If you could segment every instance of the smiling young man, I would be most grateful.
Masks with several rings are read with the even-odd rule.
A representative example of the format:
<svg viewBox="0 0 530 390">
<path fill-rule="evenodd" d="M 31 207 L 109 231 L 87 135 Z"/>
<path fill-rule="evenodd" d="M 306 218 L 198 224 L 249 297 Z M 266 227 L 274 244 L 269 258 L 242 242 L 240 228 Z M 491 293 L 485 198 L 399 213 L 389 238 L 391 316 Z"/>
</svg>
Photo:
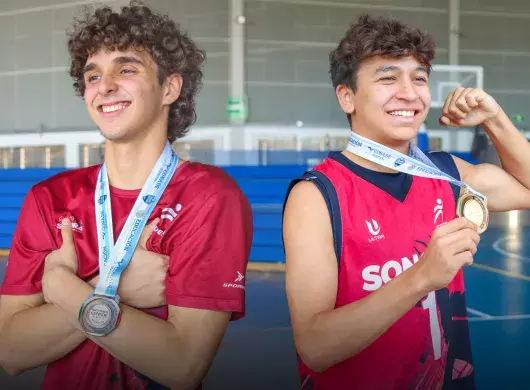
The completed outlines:
<svg viewBox="0 0 530 390">
<path fill-rule="evenodd" d="M 90 115 L 106 139 L 104 165 L 66 171 L 32 187 L 24 202 L 14 238 L 0 301 L 0 363 L 8 373 L 16 374 L 44 364 L 48 366 L 42 389 L 90 390 L 171 388 L 176 389 L 198 389 L 211 364 L 230 320 L 241 318 L 245 312 L 245 275 L 252 237 L 252 219 L 250 206 L 235 182 L 219 168 L 181 160 L 170 148 L 170 143 L 183 136 L 195 119 L 195 98 L 202 76 L 203 52 L 166 16 L 154 14 L 145 6 L 132 4 L 116 14 L 108 6 L 98 9 L 77 22 L 68 43 L 75 89 L 83 98 Z"/>
<path fill-rule="evenodd" d="M 331 153 L 323 162 L 292 184 L 284 210 L 284 241 L 287 265 L 286 284 L 295 342 L 299 358 L 299 373 L 303 389 L 378 389 L 474 389 L 474 378 L 462 267 L 471 264 L 482 232 L 487 226 L 487 212 L 530 208 L 530 144 L 513 125 L 493 98 L 480 89 L 456 89 L 446 99 L 440 120 L 444 126 L 471 127 L 481 124 L 492 140 L 502 160 L 503 168 L 486 164 L 472 165 L 445 152 L 428 153 L 427 157 L 411 144 L 426 116 L 431 102 L 428 81 L 436 46 L 429 35 L 394 20 L 362 16 L 348 31 L 330 57 L 331 76 L 339 103 L 351 125 L 350 142 L 344 151 Z"/>
</svg>

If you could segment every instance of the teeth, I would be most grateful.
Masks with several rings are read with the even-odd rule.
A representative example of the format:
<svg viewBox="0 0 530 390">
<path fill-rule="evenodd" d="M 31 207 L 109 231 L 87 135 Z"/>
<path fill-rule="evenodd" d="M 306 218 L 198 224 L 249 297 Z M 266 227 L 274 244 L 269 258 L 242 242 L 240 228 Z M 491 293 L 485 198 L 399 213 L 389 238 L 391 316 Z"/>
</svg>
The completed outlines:
<svg viewBox="0 0 530 390">
<path fill-rule="evenodd" d="M 414 116 L 414 111 L 394 111 L 389 113 L 392 115 L 397 116 L 411 117 Z"/>
<path fill-rule="evenodd" d="M 108 106 L 102 106 L 102 110 L 107 113 L 109 112 L 113 112 L 119 110 L 120 110 L 126 107 L 126 104 L 116 104 L 118 105 Z"/>
</svg>

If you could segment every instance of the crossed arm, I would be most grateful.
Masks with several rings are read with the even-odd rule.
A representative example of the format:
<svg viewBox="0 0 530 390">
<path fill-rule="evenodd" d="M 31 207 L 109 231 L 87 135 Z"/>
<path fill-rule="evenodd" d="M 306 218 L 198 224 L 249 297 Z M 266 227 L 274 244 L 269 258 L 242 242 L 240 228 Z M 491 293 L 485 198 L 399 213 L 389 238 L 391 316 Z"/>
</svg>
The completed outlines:
<svg viewBox="0 0 530 390">
<path fill-rule="evenodd" d="M 131 303 L 144 307 L 157 307 L 166 303 L 163 291 L 166 269 L 163 256 L 138 248 L 120 284 L 122 318 L 120 325 L 111 335 L 101 338 L 87 336 L 90 340 L 96 343 L 122 362 L 155 381 L 173 389 L 195 389 L 205 376 L 230 320 L 230 312 L 202 310 L 169 306 L 167 321 L 152 316 L 132 307 Z M 63 246 L 49 254 L 45 261 L 43 281 L 43 293 L 27 296 L 2 296 L 0 300 L 0 364 L 10 375 L 16 375 L 26 370 L 50 363 L 66 355 L 87 339 L 77 320 L 80 307 L 87 298 L 97 282 L 96 278 L 87 283 L 77 277 L 74 267 L 77 262 L 71 231 L 67 234 L 63 228 Z M 140 280 L 147 280 L 143 287 Z"/>
<path fill-rule="evenodd" d="M 229 321 L 230 313 L 181 308 L 170 306 L 168 320 L 164 321 L 121 303 L 122 319 L 120 325 L 111 335 L 102 338 L 88 337 L 93 341 L 105 349 L 119 360 L 154 380 L 170 388 L 187 389 L 196 388 L 206 373 L 212 361 Z M 56 360 L 67 354 L 87 338 L 79 326 L 77 320 L 79 309 L 92 290 L 91 286 L 63 267 L 55 267 L 49 276 L 50 289 L 47 297 L 52 303 L 45 303 L 42 294 L 32 296 L 24 303 L 32 308 L 21 309 L 20 297 L 2 297 L 4 319 L 0 317 L 2 339 L 1 337 L 2 364 L 8 373 L 15 374 Z M 20 310 L 8 319 L 6 314 L 16 307 Z M 32 326 L 39 323 L 39 327 Z"/>
<path fill-rule="evenodd" d="M 201 206 L 200 213 L 188 214 L 182 221 L 190 226 L 185 236 L 179 238 L 179 245 L 173 245 L 168 265 L 155 273 L 161 277 L 153 282 L 149 269 L 153 259 L 162 255 L 146 251 L 138 257 L 136 252 L 121 279 L 119 292 L 122 317 L 120 324 L 110 335 L 100 338 L 88 336 L 88 340 L 97 344 L 120 361 L 153 380 L 171 389 L 194 389 L 198 387 L 211 364 L 234 311 L 241 312 L 244 296 L 240 289 L 222 289 L 223 281 L 238 270 L 245 271 L 251 243 L 251 210 L 243 195 L 234 187 L 228 187 L 205 199 L 196 196 L 193 201 Z M 11 295 L 0 296 L 0 364 L 9 373 L 13 374 L 54 361 L 67 354 L 87 338 L 78 323 L 79 309 L 94 288 L 77 276 L 78 263 L 71 229 L 65 229 L 63 218 L 62 246 L 49 254 L 49 245 L 32 240 L 35 234 L 20 223 L 14 239 L 17 255 L 11 259 L 24 271 L 17 275 L 15 268 L 5 276 L 15 285 L 9 285 Z M 26 296 L 17 293 L 19 286 L 29 279 L 34 282 L 37 278 L 25 274 L 42 266 L 41 256 L 46 256 L 42 281 L 42 294 Z M 132 307 L 156 307 L 156 302 L 167 295 L 169 304 L 167 321 L 157 318 Z M 149 281 L 141 295 L 150 299 L 138 300 L 138 294 L 125 297 L 124 290 L 128 279 L 131 286 Z M 178 287 L 184 277 L 201 278 L 201 285 L 189 283 L 183 287 Z M 31 195 L 21 215 L 30 213 L 37 208 Z M 205 273 L 204 261 L 220 265 L 214 272 Z M 166 295 L 151 289 L 150 285 L 168 287 Z M 231 229 L 239 234 L 218 234 Z M 26 254 L 33 259 L 24 264 Z M 142 262 L 150 266 L 138 268 Z M 135 282 L 131 282 L 134 275 L 139 275 Z M 209 291 L 205 291 L 203 284 L 208 284 Z M 195 308 L 186 307 L 192 302 Z M 186 273 L 179 272 L 186 267 Z M 178 260 L 179 268 L 174 263 Z"/>
<path fill-rule="evenodd" d="M 170 388 L 195 388 L 201 381 L 209 367 L 228 324 L 230 313 L 191 309 L 168 306 L 169 313 L 167 322 L 122 303 L 122 320 L 115 332 L 104 338 L 88 337 L 93 341 L 105 349 L 119 360 L 156 381 Z M 52 303 L 45 303 L 43 294 L 27 296 L 3 296 L 0 301 L 0 363 L 9 374 L 16 375 L 26 370 L 50 363 L 66 355 L 87 339 L 87 335 L 78 327 L 77 316 L 81 305 L 86 299 L 93 288 L 64 267 L 55 267 L 47 277 L 49 287 L 46 299 Z"/>
<path fill-rule="evenodd" d="M 230 320 L 230 313 L 183 308 L 169 306 L 169 315 L 167 321 L 152 316 L 129 306 L 121 304 L 122 320 L 116 330 L 106 337 L 88 337 L 94 342 L 124 363 L 154 380 L 172 389 L 195 389 L 205 376 Z M 65 318 L 73 329 L 80 329 L 77 320 L 79 309 L 92 290 L 90 286 L 63 267 L 57 267 L 49 277 L 50 287 L 47 298 L 67 314 Z M 59 289 L 51 286 L 58 286 L 59 280 L 63 284 Z"/>
</svg>

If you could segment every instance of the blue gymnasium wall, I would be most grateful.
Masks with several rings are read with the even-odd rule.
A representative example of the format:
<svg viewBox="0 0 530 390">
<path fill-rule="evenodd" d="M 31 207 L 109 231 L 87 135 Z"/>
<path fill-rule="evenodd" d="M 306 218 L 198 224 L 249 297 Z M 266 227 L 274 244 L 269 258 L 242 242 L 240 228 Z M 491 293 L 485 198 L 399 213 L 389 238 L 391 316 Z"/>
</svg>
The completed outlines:
<svg viewBox="0 0 530 390">
<path fill-rule="evenodd" d="M 229 175 L 235 179 L 247 197 L 253 208 L 254 225 L 254 239 L 251 254 L 251 261 L 273 262 L 284 262 L 284 257 L 281 242 L 281 219 L 282 205 L 290 180 L 298 176 L 305 171 L 308 167 L 293 165 L 276 165 L 272 166 L 235 166 L 223 167 Z M 23 201 L 31 186 L 43 180 L 65 170 L 61 169 L 14 169 L 0 170 L 0 249 L 9 249 Z"/>
<path fill-rule="evenodd" d="M 285 262 L 281 238 L 281 222 L 282 206 L 288 185 L 292 179 L 297 177 L 310 168 L 304 165 L 269 165 L 267 166 L 229 166 L 223 167 L 229 175 L 234 178 L 252 205 L 254 221 L 254 230 L 253 245 L 251 251 L 250 261 L 269 262 Z M 23 201 L 31 186 L 51 176 L 64 171 L 64 167 L 56 169 L 14 169 L 0 170 L 0 249 L 9 249 L 19 214 Z M 471 162 L 469 154 L 464 153 L 453 153 Z"/>
</svg>

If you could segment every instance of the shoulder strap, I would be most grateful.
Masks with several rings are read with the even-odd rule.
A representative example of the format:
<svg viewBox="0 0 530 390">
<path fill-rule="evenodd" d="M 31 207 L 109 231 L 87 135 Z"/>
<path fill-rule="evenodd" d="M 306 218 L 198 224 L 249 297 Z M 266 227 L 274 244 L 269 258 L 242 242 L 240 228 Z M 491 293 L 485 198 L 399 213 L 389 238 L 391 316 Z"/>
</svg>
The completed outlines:
<svg viewBox="0 0 530 390">
<path fill-rule="evenodd" d="M 457 167 L 452 157 L 449 153 L 441 151 L 430 151 L 427 155 L 430 160 L 443 172 L 450 175 L 455 179 L 460 180 L 460 175 Z M 450 183 L 453 193 L 456 202 L 457 202 L 460 194 L 460 187 L 452 183 Z"/>
<path fill-rule="evenodd" d="M 302 180 L 308 180 L 313 182 L 320 191 L 326 203 L 330 217 L 336 257 L 339 264 L 340 264 L 342 247 L 342 227 L 340 209 L 337 193 L 335 188 L 327 176 L 321 172 L 312 170 L 306 172 L 299 178 L 292 180 L 287 191 L 283 208 L 283 212 L 285 209 L 285 205 L 290 192 L 295 185 Z"/>
</svg>

